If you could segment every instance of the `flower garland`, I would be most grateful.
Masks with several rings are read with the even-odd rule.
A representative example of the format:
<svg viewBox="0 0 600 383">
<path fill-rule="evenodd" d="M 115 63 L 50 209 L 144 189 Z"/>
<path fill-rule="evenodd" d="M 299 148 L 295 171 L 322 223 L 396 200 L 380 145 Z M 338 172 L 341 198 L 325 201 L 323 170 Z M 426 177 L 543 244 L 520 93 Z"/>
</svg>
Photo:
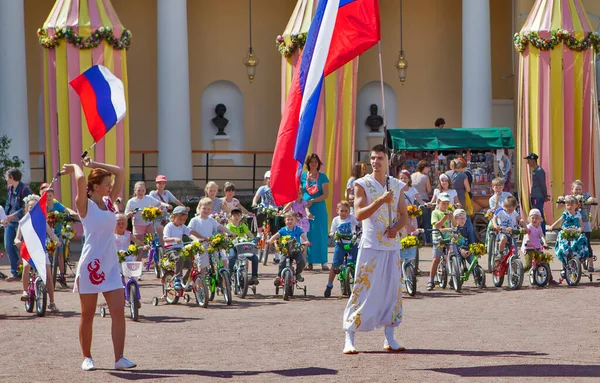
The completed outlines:
<svg viewBox="0 0 600 383">
<path fill-rule="evenodd" d="M 132 35 L 130 31 L 124 28 L 119 39 L 115 36 L 111 27 L 101 27 L 97 29 L 88 37 L 84 37 L 74 32 L 73 28 L 66 27 L 55 29 L 53 36 L 48 34 L 47 29 L 41 28 L 37 31 L 39 43 L 46 49 L 54 49 L 60 44 L 60 40 L 65 39 L 70 44 L 80 49 L 92 49 L 97 47 L 101 44 L 103 40 L 113 47 L 113 49 L 119 50 L 128 49 L 130 45 Z"/>
<path fill-rule="evenodd" d="M 306 42 L 307 33 L 300 33 L 298 34 L 292 34 L 290 37 L 291 41 L 291 45 L 287 45 L 283 36 L 282 35 L 278 35 L 275 43 L 281 55 L 287 58 L 291 57 L 297 49 L 303 49 Z"/>
<path fill-rule="evenodd" d="M 550 38 L 541 38 L 538 32 L 527 32 L 522 34 L 516 33 L 513 38 L 513 42 L 515 49 L 519 52 L 524 52 L 529 43 L 530 43 L 539 50 L 546 51 L 551 50 L 561 43 L 564 43 L 570 50 L 580 52 L 593 48 L 598 52 L 600 49 L 600 36 L 595 32 L 589 32 L 585 38 L 581 39 L 576 38 L 572 32 L 562 29 L 551 31 Z"/>
</svg>

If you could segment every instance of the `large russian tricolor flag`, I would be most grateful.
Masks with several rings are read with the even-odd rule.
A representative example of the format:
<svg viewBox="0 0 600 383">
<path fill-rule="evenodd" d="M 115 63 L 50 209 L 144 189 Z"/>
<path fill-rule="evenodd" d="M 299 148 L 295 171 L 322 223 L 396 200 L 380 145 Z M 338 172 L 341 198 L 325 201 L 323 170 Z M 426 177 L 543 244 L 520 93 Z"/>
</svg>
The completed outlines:
<svg viewBox="0 0 600 383">
<path fill-rule="evenodd" d="M 113 75 L 108 68 L 100 65 L 95 65 L 90 68 L 70 82 L 70 84 L 79 96 L 86 119 L 89 131 L 96 143 L 114 126 L 126 116 L 126 105 L 124 87 L 120 79 Z"/>
<path fill-rule="evenodd" d="M 46 245 L 47 225 L 46 216 L 47 194 L 44 192 L 37 204 L 20 220 L 20 228 L 23 238 L 23 242 L 21 246 L 21 257 L 37 270 L 38 274 L 43 281 L 46 281 Z"/>
<path fill-rule="evenodd" d="M 294 75 L 280 125 L 271 168 L 271 187 L 276 203 L 282 205 L 295 199 L 298 195 L 299 177 L 308 150 L 324 78 L 380 41 L 380 14 L 377 0 L 320 0 L 309 30 L 306 43 L 301 57 L 300 68 Z"/>
</svg>

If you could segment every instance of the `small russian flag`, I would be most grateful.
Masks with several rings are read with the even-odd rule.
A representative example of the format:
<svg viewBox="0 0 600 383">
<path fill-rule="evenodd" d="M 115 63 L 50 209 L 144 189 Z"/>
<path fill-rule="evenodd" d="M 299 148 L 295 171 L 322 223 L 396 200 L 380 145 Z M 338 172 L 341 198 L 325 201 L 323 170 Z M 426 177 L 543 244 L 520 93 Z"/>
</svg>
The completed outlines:
<svg viewBox="0 0 600 383">
<path fill-rule="evenodd" d="M 47 234 L 46 211 L 47 195 L 45 192 L 38 202 L 20 221 L 20 227 L 23 238 L 23 242 L 21 246 L 21 257 L 37 270 L 39 276 L 46 282 L 46 238 Z"/>
<path fill-rule="evenodd" d="M 83 110 L 86 117 L 88 128 L 95 142 L 98 142 L 114 126 L 126 116 L 126 105 L 124 87 L 120 79 L 113 75 L 108 68 L 100 65 L 94 65 L 83 73 L 71 81 L 70 84 L 80 98 Z"/>
</svg>

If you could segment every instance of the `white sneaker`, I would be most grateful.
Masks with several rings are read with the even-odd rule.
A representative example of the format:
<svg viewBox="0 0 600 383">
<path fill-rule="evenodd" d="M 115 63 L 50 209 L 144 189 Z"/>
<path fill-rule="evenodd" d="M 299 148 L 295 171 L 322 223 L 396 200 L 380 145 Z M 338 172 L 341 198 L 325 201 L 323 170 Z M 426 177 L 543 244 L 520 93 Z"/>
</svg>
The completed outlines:
<svg viewBox="0 0 600 383">
<path fill-rule="evenodd" d="M 91 358 L 85 358 L 83 362 L 82 363 L 81 367 L 83 371 L 92 371 L 96 370 L 93 359 Z"/>
<path fill-rule="evenodd" d="M 136 364 L 129 360 L 123 357 L 122 357 L 115 363 L 115 367 L 113 367 L 117 370 L 121 370 L 133 368 L 137 366 Z"/>
</svg>

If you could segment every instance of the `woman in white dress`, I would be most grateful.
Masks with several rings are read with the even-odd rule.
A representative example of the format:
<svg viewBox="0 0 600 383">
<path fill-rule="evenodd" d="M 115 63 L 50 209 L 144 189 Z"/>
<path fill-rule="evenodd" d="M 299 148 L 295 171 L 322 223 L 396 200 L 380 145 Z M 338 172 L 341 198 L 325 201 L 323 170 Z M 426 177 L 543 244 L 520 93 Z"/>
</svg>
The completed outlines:
<svg viewBox="0 0 600 383">
<path fill-rule="evenodd" d="M 115 209 L 112 203 L 121 193 L 125 179 L 124 170 L 119 167 L 95 162 L 88 158 L 84 158 L 83 165 L 92 169 L 87 179 L 81 168 L 75 164 L 64 164 L 63 174 L 74 173 L 77 185 L 75 204 L 84 229 L 85 240 L 78 265 L 74 287 L 74 292 L 79 292 L 81 309 L 81 316 L 79 328 L 79 339 L 84 359 L 81 369 L 88 371 L 96 369 L 91 353 L 93 323 L 98 297 L 98 293 L 102 293 L 110 310 L 112 323 L 111 328 L 115 360 L 115 369 L 123 369 L 135 367 L 134 363 L 123 357 L 126 329 L 124 313 L 124 295 L 114 235 L 116 223 Z M 112 181 L 112 175 L 115 175 L 114 185 Z"/>
</svg>

